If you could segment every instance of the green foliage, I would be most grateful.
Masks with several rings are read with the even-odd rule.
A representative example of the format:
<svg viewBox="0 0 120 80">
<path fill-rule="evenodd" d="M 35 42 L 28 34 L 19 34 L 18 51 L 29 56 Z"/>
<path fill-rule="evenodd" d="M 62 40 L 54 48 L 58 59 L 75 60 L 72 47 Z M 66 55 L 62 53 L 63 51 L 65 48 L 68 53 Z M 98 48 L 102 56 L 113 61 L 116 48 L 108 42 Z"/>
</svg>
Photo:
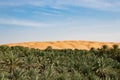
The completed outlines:
<svg viewBox="0 0 120 80">
<path fill-rule="evenodd" d="M 74 49 L 76 50 L 68 49 L 62 49 L 60 50 L 56 49 L 52 49 L 52 47 L 48 47 L 44 50 L 34 49 L 30 49 L 26 47 L 17 46 L 13 47 L 4 46 L 0 46 L 0 80 L 119 80 L 120 78 L 120 50 L 118 46 L 114 44 L 112 48 L 109 48 L 105 45 L 100 49 L 91 48 L 90 50 L 82 50 Z"/>
</svg>

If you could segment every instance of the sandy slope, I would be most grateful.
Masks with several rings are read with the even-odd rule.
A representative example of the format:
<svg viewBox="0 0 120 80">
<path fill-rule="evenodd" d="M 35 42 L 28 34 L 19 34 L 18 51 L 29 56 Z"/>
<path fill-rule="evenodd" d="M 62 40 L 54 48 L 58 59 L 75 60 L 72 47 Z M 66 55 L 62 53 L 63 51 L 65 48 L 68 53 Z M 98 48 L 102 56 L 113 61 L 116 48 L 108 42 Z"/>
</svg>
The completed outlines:
<svg viewBox="0 0 120 80">
<path fill-rule="evenodd" d="M 103 45 L 108 45 L 110 47 L 114 44 L 115 44 L 119 45 L 120 48 L 120 44 L 120 43 L 106 42 L 102 42 L 88 41 L 58 41 L 54 42 L 25 42 L 21 43 L 9 44 L 6 45 L 10 46 L 21 46 L 33 48 L 44 49 L 48 46 L 52 46 L 52 48 L 57 49 L 66 49 L 70 48 L 71 49 L 76 49 L 74 48 L 79 49 L 90 49 L 92 47 L 99 48 Z"/>
</svg>

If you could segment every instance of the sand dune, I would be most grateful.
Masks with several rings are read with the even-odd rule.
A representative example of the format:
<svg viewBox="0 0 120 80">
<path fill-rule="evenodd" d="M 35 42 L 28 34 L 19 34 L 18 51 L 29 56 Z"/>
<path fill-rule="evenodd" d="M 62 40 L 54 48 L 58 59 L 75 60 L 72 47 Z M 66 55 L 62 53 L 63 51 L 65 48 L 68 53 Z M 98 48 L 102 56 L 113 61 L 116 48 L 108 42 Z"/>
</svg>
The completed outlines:
<svg viewBox="0 0 120 80">
<path fill-rule="evenodd" d="M 69 49 L 67 48 L 72 49 L 87 49 L 87 50 L 91 48 L 91 47 L 98 48 L 99 48 L 103 45 L 108 45 L 109 47 L 113 47 L 111 46 L 115 44 L 119 45 L 120 48 L 120 43 L 106 42 L 102 42 L 88 41 L 56 41 L 54 42 L 26 42 L 20 43 L 10 44 L 6 44 L 4 45 L 13 46 L 22 46 L 32 48 L 44 49 L 49 46 L 50 46 L 55 49 Z"/>
</svg>

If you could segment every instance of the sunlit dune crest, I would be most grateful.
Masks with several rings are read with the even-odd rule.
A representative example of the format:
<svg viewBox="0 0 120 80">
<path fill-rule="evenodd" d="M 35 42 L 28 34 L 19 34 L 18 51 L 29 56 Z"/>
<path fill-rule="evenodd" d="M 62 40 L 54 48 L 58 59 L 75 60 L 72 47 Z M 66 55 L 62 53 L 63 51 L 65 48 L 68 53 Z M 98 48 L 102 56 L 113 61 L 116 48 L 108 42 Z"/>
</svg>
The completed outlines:
<svg viewBox="0 0 120 80">
<path fill-rule="evenodd" d="M 117 44 L 120 48 L 120 43 L 108 42 L 103 42 L 89 41 L 82 41 L 78 40 L 80 41 L 57 41 L 51 42 L 53 41 L 49 42 L 51 41 L 47 42 L 28 42 L 18 43 L 10 44 L 6 44 L 4 45 L 13 46 L 22 46 L 32 48 L 41 49 L 45 49 L 49 46 L 50 46 L 54 49 L 87 49 L 88 50 L 93 47 L 95 48 L 99 48 L 103 46 L 103 45 L 107 45 L 108 47 L 112 47 L 112 45 Z"/>
</svg>

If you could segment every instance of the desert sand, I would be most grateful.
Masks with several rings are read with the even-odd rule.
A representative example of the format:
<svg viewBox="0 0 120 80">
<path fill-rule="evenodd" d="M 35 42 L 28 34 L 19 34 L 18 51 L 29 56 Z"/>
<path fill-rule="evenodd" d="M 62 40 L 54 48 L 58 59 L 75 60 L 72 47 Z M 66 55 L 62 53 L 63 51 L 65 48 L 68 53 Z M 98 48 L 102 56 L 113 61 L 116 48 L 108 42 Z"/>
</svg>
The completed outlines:
<svg viewBox="0 0 120 80">
<path fill-rule="evenodd" d="M 45 42 L 26 42 L 18 43 L 10 44 L 6 44 L 4 45 L 13 46 L 22 46 L 32 48 L 41 49 L 45 49 L 49 46 L 50 46 L 54 49 L 87 49 L 88 50 L 93 47 L 95 48 L 99 48 L 103 46 L 101 45 L 108 45 L 108 47 L 113 47 L 111 46 L 115 44 L 119 45 L 120 48 L 120 43 L 108 42 L 104 42 L 90 41 L 84 41 L 78 40 L 80 41 L 57 41 L 51 42 L 53 41 Z"/>
</svg>

